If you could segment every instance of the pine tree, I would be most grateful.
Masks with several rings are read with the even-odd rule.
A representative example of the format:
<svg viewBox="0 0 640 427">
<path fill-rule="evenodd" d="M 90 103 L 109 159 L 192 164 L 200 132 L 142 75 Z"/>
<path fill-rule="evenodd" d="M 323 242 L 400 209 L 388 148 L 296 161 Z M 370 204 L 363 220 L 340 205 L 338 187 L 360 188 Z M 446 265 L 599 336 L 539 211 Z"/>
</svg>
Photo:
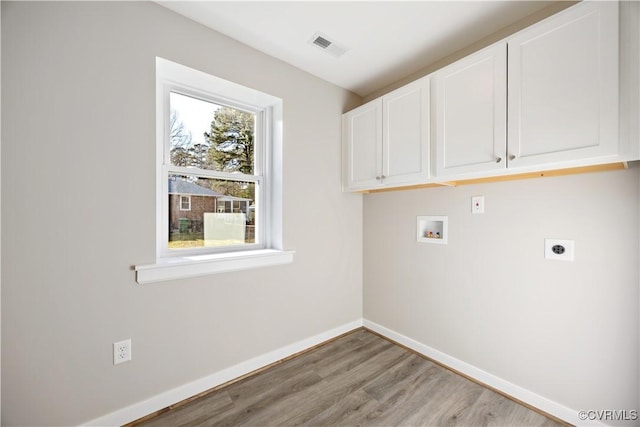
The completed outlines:
<svg viewBox="0 0 640 427">
<path fill-rule="evenodd" d="M 215 111 L 210 132 L 205 132 L 204 136 L 209 143 L 208 162 L 213 165 L 216 170 L 228 172 L 239 172 L 247 174 L 253 174 L 254 170 L 254 114 L 227 107 L 223 107 Z"/>
</svg>

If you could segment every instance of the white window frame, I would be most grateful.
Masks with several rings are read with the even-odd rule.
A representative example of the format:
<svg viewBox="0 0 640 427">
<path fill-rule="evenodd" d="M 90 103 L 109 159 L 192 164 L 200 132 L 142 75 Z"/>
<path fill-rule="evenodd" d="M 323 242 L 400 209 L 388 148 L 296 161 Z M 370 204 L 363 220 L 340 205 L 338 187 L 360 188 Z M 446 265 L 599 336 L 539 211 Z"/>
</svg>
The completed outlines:
<svg viewBox="0 0 640 427">
<path fill-rule="evenodd" d="M 202 275 L 289 263 L 293 260 L 293 251 L 285 251 L 282 247 L 282 136 L 283 110 L 282 99 L 161 58 L 156 59 L 156 263 L 135 266 L 137 283 L 149 283 Z M 197 176 L 243 181 L 254 180 L 257 175 L 260 181 L 255 194 L 258 210 L 257 238 L 259 243 L 232 247 L 216 248 L 196 248 L 192 250 L 169 251 L 168 246 L 168 179 L 169 173 L 183 173 L 194 176 L 194 169 L 171 166 L 169 152 L 169 94 L 173 91 L 219 104 L 254 112 L 262 123 L 256 126 L 256 132 L 263 128 L 262 134 L 256 135 L 255 140 L 264 141 L 255 147 L 257 163 L 254 167 L 254 175 L 232 174 L 222 172 L 198 170 Z"/>
<path fill-rule="evenodd" d="M 179 197 L 179 202 L 178 200 L 179 206 L 179 210 L 182 211 L 190 211 L 191 209 L 191 195 L 178 195 Z M 187 202 L 187 208 L 183 207 L 183 197 Z"/>
</svg>

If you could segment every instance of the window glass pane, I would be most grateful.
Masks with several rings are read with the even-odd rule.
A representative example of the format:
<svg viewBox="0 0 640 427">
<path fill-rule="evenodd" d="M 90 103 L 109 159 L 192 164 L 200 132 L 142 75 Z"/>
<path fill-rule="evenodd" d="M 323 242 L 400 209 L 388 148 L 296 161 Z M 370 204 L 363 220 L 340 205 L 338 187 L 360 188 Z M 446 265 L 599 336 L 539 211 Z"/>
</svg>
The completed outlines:
<svg viewBox="0 0 640 427">
<path fill-rule="evenodd" d="M 189 210 L 190 208 L 190 196 L 180 196 L 180 205 L 181 210 Z"/>
<path fill-rule="evenodd" d="M 254 152 L 255 114 L 176 93 L 170 92 L 170 151 L 171 163 L 176 166 L 188 166 L 211 170 L 229 172 L 240 172 L 246 174 L 254 174 Z"/>
<path fill-rule="evenodd" d="M 257 243 L 256 238 L 256 215 L 255 196 L 257 183 L 251 182 L 241 182 L 172 174 L 169 177 L 169 240 L 168 245 L 169 249 L 233 246 Z M 184 199 L 190 200 L 190 210 L 180 209 Z"/>
</svg>

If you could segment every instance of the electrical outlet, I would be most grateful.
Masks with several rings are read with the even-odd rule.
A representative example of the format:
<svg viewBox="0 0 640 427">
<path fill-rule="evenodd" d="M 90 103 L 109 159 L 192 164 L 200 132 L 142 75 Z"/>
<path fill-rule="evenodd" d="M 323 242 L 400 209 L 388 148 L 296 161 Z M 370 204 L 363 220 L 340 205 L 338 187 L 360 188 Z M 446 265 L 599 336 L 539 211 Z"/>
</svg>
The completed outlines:
<svg viewBox="0 0 640 427">
<path fill-rule="evenodd" d="M 131 360 L 131 339 L 121 341 L 113 344 L 113 364 L 116 365 Z"/>
</svg>

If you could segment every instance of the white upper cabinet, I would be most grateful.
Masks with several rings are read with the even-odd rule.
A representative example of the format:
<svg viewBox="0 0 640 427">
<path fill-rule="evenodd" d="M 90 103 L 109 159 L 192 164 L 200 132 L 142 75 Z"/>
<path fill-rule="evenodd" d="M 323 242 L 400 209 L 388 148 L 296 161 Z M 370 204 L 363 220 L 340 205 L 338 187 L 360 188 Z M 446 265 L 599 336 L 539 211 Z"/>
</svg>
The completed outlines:
<svg viewBox="0 0 640 427">
<path fill-rule="evenodd" d="M 508 39 L 508 147 L 509 167 L 517 167 L 580 160 L 618 154 L 618 70 L 619 66 L 618 49 L 618 2 L 587 1 L 577 5 L 520 32 Z"/>
<path fill-rule="evenodd" d="M 436 72 L 433 76 L 435 132 L 435 176 L 441 176 L 480 171 L 502 169 L 506 168 L 506 138 L 507 118 L 506 114 L 507 96 L 507 45 L 503 42 L 480 51 L 454 63 Z"/>
<path fill-rule="evenodd" d="M 347 164 L 345 165 L 346 181 L 346 190 L 364 190 L 426 181 L 429 177 L 428 167 L 429 163 L 429 77 L 420 79 L 351 111 L 343 115 L 343 140 L 345 144 Z"/>
<path fill-rule="evenodd" d="M 613 158 L 619 154 L 618 114 L 618 2 L 587 1 L 563 11 L 510 37 L 504 41 L 462 59 L 434 73 L 434 91 L 435 177 L 449 177 L 456 175 L 462 177 L 507 173 L 506 169 L 515 171 L 577 166 Z"/>
<path fill-rule="evenodd" d="M 629 2 L 601 1 L 583 1 L 492 45 L 344 115 L 345 173 L 346 190 L 363 190 L 479 178 L 636 160 L 640 157 L 638 102 L 639 35 L 640 8 Z"/>
<path fill-rule="evenodd" d="M 423 78 L 383 96 L 383 163 L 381 180 L 383 185 L 391 185 L 426 181 L 429 177 L 429 78 Z"/>
<path fill-rule="evenodd" d="M 382 99 L 379 98 L 344 114 L 342 120 L 343 143 L 344 147 L 343 157 L 346 161 L 344 173 L 346 177 L 346 190 L 359 190 L 373 188 L 379 184 L 382 173 Z"/>
</svg>

